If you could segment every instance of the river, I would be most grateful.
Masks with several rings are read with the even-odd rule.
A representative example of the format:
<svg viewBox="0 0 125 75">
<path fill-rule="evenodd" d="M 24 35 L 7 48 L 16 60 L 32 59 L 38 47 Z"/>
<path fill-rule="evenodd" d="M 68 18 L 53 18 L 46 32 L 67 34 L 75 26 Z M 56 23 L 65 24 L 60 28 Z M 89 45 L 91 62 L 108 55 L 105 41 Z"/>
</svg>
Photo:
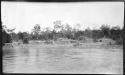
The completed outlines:
<svg viewBox="0 0 125 75">
<path fill-rule="evenodd" d="M 118 49 L 112 49 L 115 51 L 111 51 L 111 49 L 93 49 L 95 48 L 90 49 L 74 48 L 64 45 L 66 46 L 56 45 L 58 46 L 51 45 L 47 45 L 31 44 L 33 45 L 16 46 L 12 48 L 3 48 L 3 73 L 55 73 L 69 73 L 90 74 L 99 74 L 103 73 L 110 74 L 123 74 L 123 54 L 122 50 Z"/>
</svg>

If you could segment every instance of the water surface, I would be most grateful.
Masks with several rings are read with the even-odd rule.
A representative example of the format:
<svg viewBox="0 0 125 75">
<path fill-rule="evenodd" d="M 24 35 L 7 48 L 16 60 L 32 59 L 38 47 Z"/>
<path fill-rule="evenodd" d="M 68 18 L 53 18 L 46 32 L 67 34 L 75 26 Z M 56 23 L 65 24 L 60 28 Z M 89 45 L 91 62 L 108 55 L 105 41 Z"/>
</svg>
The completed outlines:
<svg viewBox="0 0 125 75">
<path fill-rule="evenodd" d="M 106 49 L 102 48 L 98 49 L 90 48 L 91 49 L 78 48 L 74 48 L 70 46 L 66 45 L 46 45 L 34 44 L 30 44 L 28 45 L 20 46 L 16 46 L 13 48 L 3 48 L 3 72 L 6 73 L 81 73 L 85 74 L 98 73 L 105 73 L 118 74 L 122 74 L 123 70 L 123 53 L 121 49 L 111 49 L 113 48 Z"/>
</svg>

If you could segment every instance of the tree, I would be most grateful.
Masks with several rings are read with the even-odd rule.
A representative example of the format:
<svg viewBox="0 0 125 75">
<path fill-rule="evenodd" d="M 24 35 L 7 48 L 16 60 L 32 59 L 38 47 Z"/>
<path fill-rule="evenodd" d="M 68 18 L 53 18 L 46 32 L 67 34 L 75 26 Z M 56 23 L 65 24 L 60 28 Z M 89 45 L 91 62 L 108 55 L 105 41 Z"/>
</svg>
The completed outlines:
<svg viewBox="0 0 125 75">
<path fill-rule="evenodd" d="M 4 31 L 11 36 L 12 42 L 13 40 L 13 39 L 14 35 L 13 37 L 14 31 L 16 28 L 10 29 L 7 28 L 6 25 L 3 25 L 2 27 L 2 31 Z"/>
<path fill-rule="evenodd" d="M 12 43 L 12 39 L 10 35 L 6 32 L 7 27 L 4 25 L 2 27 L 2 45 L 4 45 L 6 43 Z"/>
<path fill-rule="evenodd" d="M 13 41 L 13 36 L 14 30 L 17 28 L 12 28 L 14 29 L 7 29 L 7 31 L 10 35 L 12 38 Z"/>
<path fill-rule="evenodd" d="M 102 30 L 104 37 L 108 37 L 110 34 L 109 29 L 110 31 L 110 29 L 109 25 L 106 24 L 105 26 L 104 24 L 99 28 Z"/>
<path fill-rule="evenodd" d="M 12 31 L 11 36 L 13 40 L 14 41 L 18 41 L 19 39 L 18 35 L 14 32 L 13 33 Z"/>
<path fill-rule="evenodd" d="M 85 29 L 85 34 L 84 32 L 85 36 L 90 37 L 92 37 L 92 30 L 88 27 L 89 28 Z"/>
<path fill-rule="evenodd" d="M 53 22 L 54 26 L 54 30 L 55 34 L 53 36 L 55 40 L 60 37 L 62 37 L 62 31 L 61 31 L 63 28 L 63 26 L 60 20 L 55 21 Z"/>
<path fill-rule="evenodd" d="M 6 31 L 7 33 L 7 29 L 6 25 L 2 25 L 2 31 Z"/>
<path fill-rule="evenodd" d="M 68 38 L 72 38 L 73 34 L 72 36 L 72 27 L 68 24 L 67 23 L 64 27 L 63 31 L 63 35 Z"/>
<path fill-rule="evenodd" d="M 95 43 L 97 40 L 98 39 L 103 37 L 103 34 L 101 30 L 94 30 L 96 29 L 92 30 L 92 37 Z"/>
<path fill-rule="evenodd" d="M 123 42 L 123 30 L 122 28 L 121 30 L 119 26 L 113 26 L 110 31 L 110 38 L 116 41 L 118 45 L 119 44 L 122 44 Z"/>
<path fill-rule="evenodd" d="M 39 38 L 39 33 L 41 32 L 41 28 L 39 24 L 36 24 L 33 29 L 32 32 L 35 37 L 36 38 L 33 38 L 38 40 Z"/>
<path fill-rule="evenodd" d="M 13 29 L 9 29 L 5 26 L 7 25 L 2 25 L 2 41 L 3 45 L 5 43 L 12 43 L 12 37 L 10 33 L 12 33 L 15 29 L 15 28 Z"/>
<path fill-rule="evenodd" d="M 12 33 L 16 28 L 12 28 L 14 29 L 7 29 L 8 34 L 9 33 Z"/>
<path fill-rule="evenodd" d="M 17 34 L 19 38 L 19 40 L 23 40 L 24 38 L 24 36 L 22 32 L 18 32 L 18 34 Z"/>
<path fill-rule="evenodd" d="M 12 43 L 12 40 L 10 35 L 5 31 L 3 31 L 2 34 L 2 39 L 3 37 L 2 41 L 3 45 L 5 43 Z"/>
<path fill-rule="evenodd" d="M 51 31 L 49 27 L 47 27 L 46 26 L 45 31 L 44 35 L 46 40 L 50 39 L 52 36 L 50 35 Z M 50 38 L 50 36 L 51 36 L 51 37 Z"/>
<path fill-rule="evenodd" d="M 23 41 L 23 43 L 27 43 L 25 44 L 29 43 L 29 34 L 26 32 L 20 32 L 16 35 L 18 35 L 19 39 Z"/>
<path fill-rule="evenodd" d="M 62 29 L 62 24 L 60 20 L 55 21 L 53 22 L 54 26 L 54 31 L 58 32 L 59 31 Z"/>
</svg>

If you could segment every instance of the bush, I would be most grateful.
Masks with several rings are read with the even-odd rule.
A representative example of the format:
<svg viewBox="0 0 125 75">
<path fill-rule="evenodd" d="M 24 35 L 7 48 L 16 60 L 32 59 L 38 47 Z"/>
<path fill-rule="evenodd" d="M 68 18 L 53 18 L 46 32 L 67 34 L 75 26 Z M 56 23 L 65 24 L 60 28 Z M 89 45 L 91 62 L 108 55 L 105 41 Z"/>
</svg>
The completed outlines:
<svg viewBox="0 0 125 75">
<path fill-rule="evenodd" d="M 2 44 L 4 47 L 5 43 L 12 43 L 12 39 L 10 35 L 7 33 L 5 32 L 7 31 L 3 31 L 2 34 Z"/>
<path fill-rule="evenodd" d="M 123 44 L 123 40 L 124 39 L 120 38 L 116 40 L 116 44 L 120 45 Z"/>
<path fill-rule="evenodd" d="M 24 38 L 23 41 L 24 44 L 28 44 L 29 43 L 29 39 L 28 38 Z"/>
</svg>

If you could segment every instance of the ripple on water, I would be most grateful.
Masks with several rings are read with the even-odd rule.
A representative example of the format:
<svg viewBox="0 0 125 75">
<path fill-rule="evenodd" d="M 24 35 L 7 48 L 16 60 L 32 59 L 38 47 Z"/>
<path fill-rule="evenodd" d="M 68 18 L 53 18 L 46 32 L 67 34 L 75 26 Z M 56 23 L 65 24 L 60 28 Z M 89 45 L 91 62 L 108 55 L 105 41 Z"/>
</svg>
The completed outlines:
<svg viewBox="0 0 125 75">
<path fill-rule="evenodd" d="M 33 44 L 35 45 L 29 45 L 29 46 L 25 48 L 18 47 L 14 48 L 17 50 L 4 50 L 3 57 L 3 67 L 4 72 L 37 72 L 41 73 L 44 72 L 53 72 L 60 73 L 71 72 L 69 73 L 78 72 L 76 73 L 81 72 L 85 73 L 96 72 L 98 70 L 100 70 L 99 67 L 100 66 L 104 67 L 101 65 L 104 60 L 109 61 L 110 61 L 110 59 L 108 58 L 112 58 L 113 60 L 111 60 L 113 62 L 113 61 L 119 63 L 120 60 L 118 56 L 120 55 L 115 52 L 109 53 L 109 51 L 105 51 L 102 49 L 87 49 L 77 48 L 75 49 L 63 46 L 55 46 L 45 45 L 47 46 L 41 45 L 37 45 Z M 119 61 L 116 61 L 114 58 L 115 58 L 115 55 L 119 60 Z M 98 68 L 96 70 L 92 71 L 94 68 Z M 109 65 L 105 64 L 104 66 L 108 66 Z M 104 68 L 101 68 L 101 70 L 104 70 Z M 114 65 L 113 66 L 113 68 L 116 68 Z M 111 62 L 107 62 L 105 63 L 110 63 Z M 24 62 L 27 61 L 27 63 Z M 116 65 L 120 66 L 117 64 L 116 64 Z M 105 50 L 107 50 L 106 48 Z M 96 66 L 98 67 L 95 67 Z"/>
</svg>

